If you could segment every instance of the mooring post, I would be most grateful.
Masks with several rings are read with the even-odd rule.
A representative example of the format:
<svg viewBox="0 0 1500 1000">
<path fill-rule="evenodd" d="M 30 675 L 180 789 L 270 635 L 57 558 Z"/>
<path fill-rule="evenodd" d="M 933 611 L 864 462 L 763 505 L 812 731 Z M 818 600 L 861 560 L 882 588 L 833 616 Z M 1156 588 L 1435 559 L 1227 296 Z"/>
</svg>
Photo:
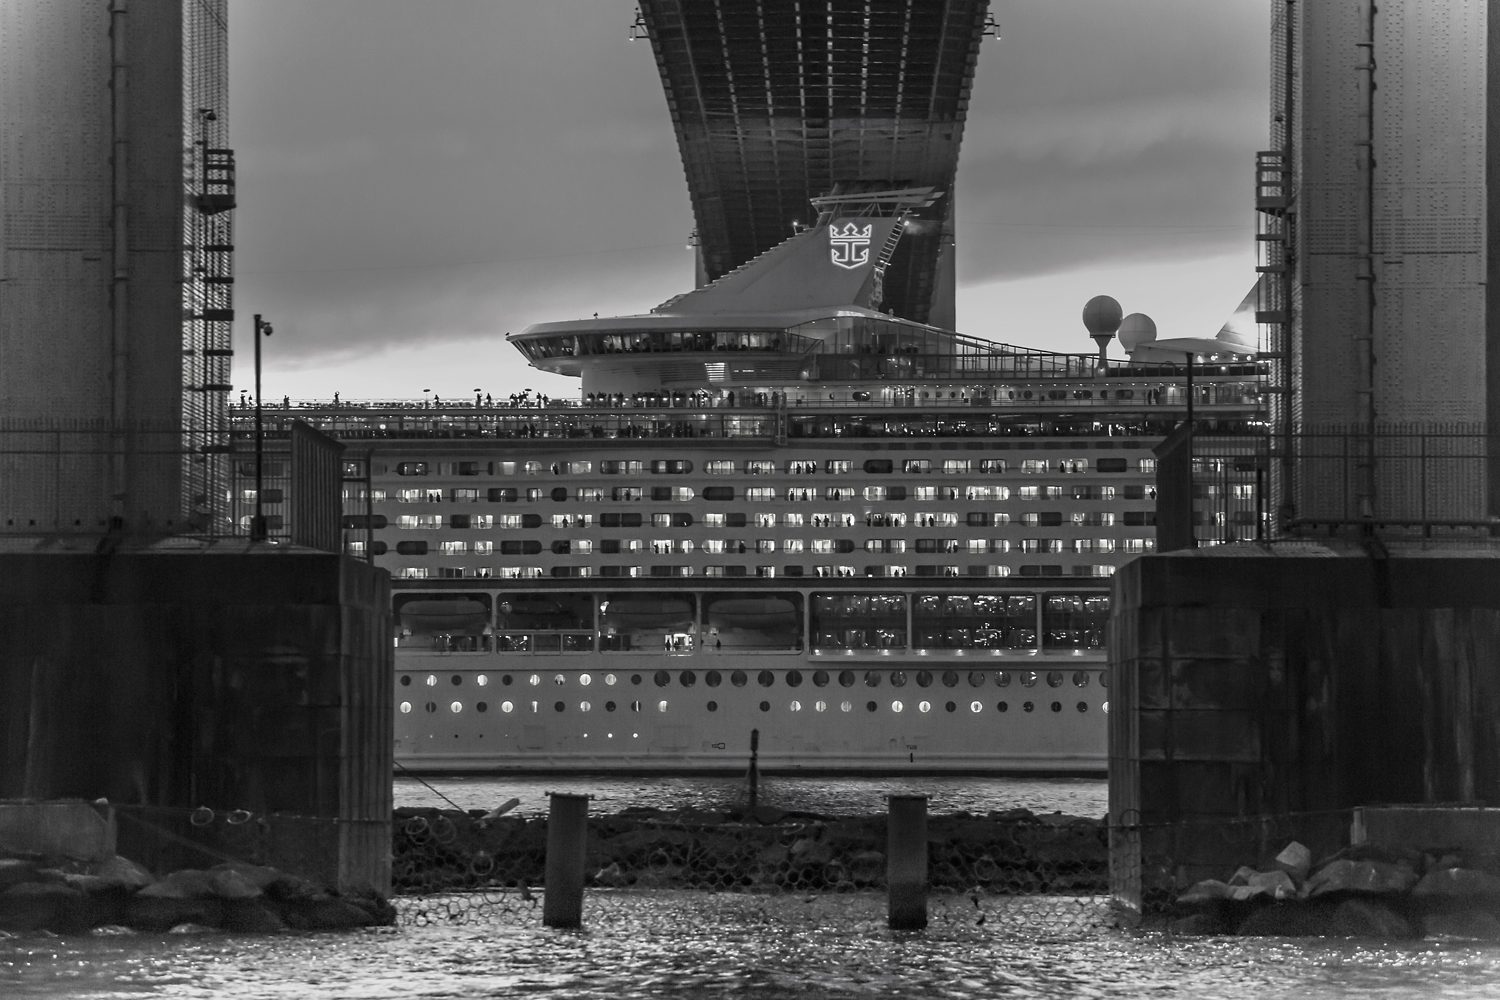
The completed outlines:
<svg viewBox="0 0 1500 1000">
<path fill-rule="evenodd" d="M 544 877 L 543 921 L 545 926 L 563 928 L 580 927 L 586 857 L 588 796 L 580 794 L 551 793 L 550 798 Z"/>
<path fill-rule="evenodd" d="M 920 795 L 890 795 L 888 799 L 887 875 L 889 928 L 897 930 L 918 930 L 927 927 L 928 858 L 927 843 L 927 797 Z"/>
<path fill-rule="evenodd" d="M 757 805 L 758 783 L 758 753 L 759 733 L 758 729 L 752 729 L 750 741 L 750 759 L 748 775 L 748 791 L 749 809 L 753 811 Z"/>
</svg>

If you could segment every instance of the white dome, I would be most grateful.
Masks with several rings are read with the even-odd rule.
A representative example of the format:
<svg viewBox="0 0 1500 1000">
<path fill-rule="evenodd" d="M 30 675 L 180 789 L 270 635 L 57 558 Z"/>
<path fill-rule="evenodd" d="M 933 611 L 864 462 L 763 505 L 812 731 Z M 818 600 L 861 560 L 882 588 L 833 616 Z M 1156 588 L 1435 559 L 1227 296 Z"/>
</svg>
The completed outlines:
<svg viewBox="0 0 1500 1000">
<path fill-rule="evenodd" d="M 1118 332 L 1118 339 L 1122 347 L 1128 352 L 1133 352 L 1138 346 L 1155 340 L 1157 335 L 1156 325 L 1150 317 L 1141 313 L 1133 313 L 1126 316 L 1121 320 Z"/>
</svg>

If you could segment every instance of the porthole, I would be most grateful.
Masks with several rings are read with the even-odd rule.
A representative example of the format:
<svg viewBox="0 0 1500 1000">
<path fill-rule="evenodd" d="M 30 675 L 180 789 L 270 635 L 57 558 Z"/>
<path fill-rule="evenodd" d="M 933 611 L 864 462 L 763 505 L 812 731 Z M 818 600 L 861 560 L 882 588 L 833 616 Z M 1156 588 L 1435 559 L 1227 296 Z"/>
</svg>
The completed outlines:
<svg viewBox="0 0 1500 1000">
<path fill-rule="evenodd" d="M 404 714 L 409 714 L 412 710 L 412 704 L 407 701 L 400 702 L 400 711 Z"/>
<path fill-rule="evenodd" d="M 1035 707 L 1033 702 L 1029 701 L 1023 703 L 1023 710 L 1028 713 L 1033 712 Z"/>
<path fill-rule="evenodd" d="M 1108 688 L 1108 684 L 1109 676 L 1108 671 L 1101 671 L 1099 675 L 1099 682 L 1100 686 L 1106 689 Z"/>
<path fill-rule="evenodd" d="M 653 680 L 656 686 L 661 687 L 667 686 L 670 682 L 671 678 L 669 673 L 665 670 L 657 670 L 653 676 Z"/>
<path fill-rule="evenodd" d="M 891 710 L 895 713 L 901 713 L 904 709 L 903 701 L 896 700 L 891 703 Z"/>
<path fill-rule="evenodd" d="M 1109 710 L 1109 703 L 1106 701 L 1101 704 L 1101 710 L 1104 714 L 1108 714 Z"/>
<path fill-rule="evenodd" d="M 411 679 L 410 675 L 402 675 L 400 679 L 401 686 L 410 686 L 411 682 Z"/>
<path fill-rule="evenodd" d="M 802 706 L 800 701 L 796 700 L 792 700 L 789 704 L 790 711 L 797 712 L 801 710 Z"/>
<path fill-rule="evenodd" d="M 709 687 L 718 687 L 722 682 L 722 676 L 718 670 L 710 670 L 705 673 L 705 684 Z"/>
<path fill-rule="evenodd" d="M 581 701 L 579 704 L 580 711 L 585 713 L 591 710 L 591 703 L 588 701 Z"/>
<path fill-rule="evenodd" d="M 839 684 L 844 687 L 850 687 L 854 685 L 856 680 L 854 672 L 850 670 L 844 670 L 839 673 L 838 678 Z"/>
<path fill-rule="evenodd" d="M 533 686 L 538 686 L 541 682 L 541 678 L 539 674 L 532 674 L 528 679 L 529 684 Z"/>
<path fill-rule="evenodd" d="M 616 675 L 612 673 L 608 673 L 604 675 L 604 683 L 608 686 L 614 686 L 617 682 L 618 679 Z"/>
<path fill-rule="evenodd" d="M 827 701 L 819 700 L 814 703 L 814 710 L 820 713 L 825 712 L 827 708 Z"/>
<path fill-rule="evenodd" d="M 1008 712 L 1008 703 L 1005 701 L 1000 701 L 997 705 L 997 710 L 1002 713 Z"/>
<path fill-rule="evenodd" d="M 614 701 L 607 701 L 605 704 L 605 708 L 607 712 L 614 712 L 617 706 Z"/>
<path fill-rule="evenodd" d="M 578 682 L 581 686 L 589 686 L 592 682 L 591 675 L 584 673 L 579 675 Z"/>
<path fill-rule="evenodd" d="M 479 674 L 476 678 L 477 685 L 481 687 L 487 686 L 489 682 L 489 678 L 484 674 Z"/>
<path fill-rule="evenodd" d="M 483 713 L 487 712 L 488 707 L 486 702 L 481 701 L 476 704 L 476 709 L 479 713 Z"/>
<path fill-rule="evenodd" d="M 747 681 L 747 676 L 743 670 L 734 670 L 730 676 L 730 681 L 733 686 L 738 687 L 742 687 L 746 685 Z"/>
<path fill-rule="evenodd" d="M 711 712 L 717 712 L 717 702 L 710 700 L 707 704 L 707 710 Z"/>
<path fill-rule="evenodd" d="M 437 709 L 437 703 L 429 701 L 424 706 L 425 711 L 429 713 L 435 713 Z"/>
<path fill-rule="evenodd" d="M 1088 686 L 1089 682 L 1089 676 L 1087 671 L 1080 670 L 1073 672 L 1072 680 L 1073 686 L 1081 688 Z"/>
<path fill-rule="evenodd" d="M 1062 709 L 1062 705 L 1061 702 L 1055 701 L 1050 704 L 1051 711 L 1055 713 L 1060 713 Z"/>
<path fill-rule="evenodd" d="M 564 686 L 566 679 L 564 674 L 559 673 L 554 675 L 553 682 L 555 686 Z"/>
<path fill-rule="evenodd" d="M 436 686 L 437 682 L 437 675 L 429 674 L 426 678 L 425 684 L 430 687 Z"/>
<path fill-rule="evenodd" d="M 1087 712 L 1088 708 L 1087 702 L 1082 701 L 1077 702 L 1077 711 L 1081 713 Z"/>
<path fill-rule="evenodd" d="M 982 702 L 976 700 L 971 702 L 970 707 L 972 713 L 979 713 L 983 711 L 983 706 Z"/>
<path fill-rule="evenodd" d="M 933 682 L 933 676 L 930 671 L 922 670 L 916 674 L 915 679 L 918 686 L 925 688 L 930 686 Z"/>
<path fill-rule="evenodd" d="M 768 670 L 760 670 L 757 675 L 757 681 L 760 686 L 765 687 L 773 686 L 774 682 L 774 674 Z"/>
<path fill-rule="evenodd" d="M 759 704 L 760 711 L 765 712 L 769 712 L 770 708 L 770 703 L 767 701 L 761 701 Z"/>
<path fill-rule="evenodd" d="M 924 714 L 930 712 L 932 708 L 931 702 L 925 700 L 918 703 L 919 712 L 924 713 Z"/>
<path fill-rule="evenodd" d="M 984 685 L 986 676 L 984 671 L 970 671 L 968 675 L 968 682 L 971 687 L 977 688 Z"/>
<path fill-rule="evenodd" d="M 657 708 L 660 713 L 665 713 L 668 708 L 668 703 L 666 700 L 662 700 L 657 703 Z"/>
<path fill-rule="evenodd" d="M 507 686 L 511 685 L 513 681 L 512 675 L 508 674 L 504 674 L 501 679 L 502 685 Z"/>
<path fill-rule="evenodd" d="M 679 673 L 679 682 L 684 688 L 694 686 L 697 680 L 695 672 L 691 670 L 684 670 Z"/>
<path fill-rule="evenodd" d="M 847 713 L 851 711 L 853 706 L 851 701 L 845 700 L 840 703 L 840 711 Z"/>
<path fill-rule="evenodd" d="M 462 681 L 462 676 L 457 674 L 453 674 L 451 678 L 451 683 L 455 686 L 461 685 Z"/>
<path fill-rule="evenodd" d="M 864 678 L 864 682 L 867 687 L 875 688 L 879 686 L 881 682 L 881 676 L 879 671 L 870 670 L 865 672 Z"/>
<path fill-rule="evenodd" d="M 956 712 L 956 703 L 952 701 L 948 701 L 945 705 L 945 710 L 950 713 Z"/>
<path fill-rule="evenodd" d="M 631 675 L 631 681 L 632 685 L 640 685 L 642 682 L 642 676 L 637 673 Z"/>
<path fill-rule="evenodd" d="M 1060 671 L 1055 670 L 1047 672 L 1046 679 L 1048 686 L 1056 688 L 1061 686 L 1064 682 L 1064 674 Z"/>
<path fill-rule="evenodd" d="M 901 687 L 905 685 L 906 681 L 906 676 L 904 672 L 899 670 L 890 671 L 889 681 L 893 687 Z"/>
<path fill-rule="evenodd" d="M 560 713 L 565 711 L 565 703 L 562 701 L 557 701 L 554 705 L 555 711 Z"/>
<path fill-rule="evenodd" d="M 803 677 L 799 670 L 793 669 L 787 671 L 785 675 L 785 682 L 790 687 L 797 687 L 802 683 Z"/>
<path fill-rule="evenodd" d="M 959 678 L 957 671 L 948 670 L 943 672 L 941 676 L 942 683 L 946 687 L 954 687 L 958 684 Z"/>
<path fill-rule="evenodd" d="M 827 686 L 830 680 L 829 674 L 823 670 L 816 670 L 812 676 L 812 681 L 814 685 L 821 688 Z"/>
<path fill-rule="evenodd" d="M 1009 671 L 997 671 L 995 675 L 995 682 L 998 687 L 1004 688 L 1010 686 L 1012 678 Z"/>
<path fill-rule="evenodd" d="M 453 701 L 450 705 L 450 711 L 455 714 L 461 713 L 463 706 L 461 702 L 457 701 Z"/>
<path fill-rule="evenodd" d="M 502 701 L 500 708 L 501 707 L 502 712 L 508 714 L 514 712 L 514 704 L 510 701 Z"/>
<path fill-rule="evenodd" d="M 1032 687 L 1037 683 L 1038 677 L 1037 673 L 1033 671 L 1022 671 L 1019 676 L 1020 682 L 1025 687 Z"/>
<path fill-rule="evenodd" d="M 867 701 L 866 708 L 868 712 L 873 712 L 877 711 L 878 707 L 877 702 L 873 701 Z"/>
</svg>

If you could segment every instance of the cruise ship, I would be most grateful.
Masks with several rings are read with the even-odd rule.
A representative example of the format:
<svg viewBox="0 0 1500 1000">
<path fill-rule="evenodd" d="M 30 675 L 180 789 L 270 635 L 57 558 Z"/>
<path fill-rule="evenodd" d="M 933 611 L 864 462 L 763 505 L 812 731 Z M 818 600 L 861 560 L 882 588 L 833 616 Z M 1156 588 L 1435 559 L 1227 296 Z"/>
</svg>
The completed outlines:
<svg viewBox="0 0 1500 1000">
<path fill-rule="evenodd" d="M 303 419 L 347 444 L 347 550 L 388 568 L 393 578 L 397 764 L 411 773 L 546 772 L 743 773 L 754 732 L 764 772 L 1102 774 L 1106 768 L 1107 644 L 1111 574 L 1123 561 L 1154 550 L 1155 447 L 1193 408 L 1200 455 L 1263 435 L 1261 371 L 1245 346 L 1197 340 L 1191 382 L 1180 365 L 1143 362 L 1152 345 L 1132 344 L 1138 360 L 1020 349 L 882 312 L 882 273 L 931 191 L 905 189 L 819 199 L 817 222 L 731 272 L 641 315 L 536 324 L 509 339 L 534 368 L 581 379 L 577 399 L 508 403 L 316 404 L 269 411 L 270 430 Z M 1257 538 L 1266 516 L 1258 501 L 1262 462 L 1197 457 L 1196 518 L 1204 542 Z"/>
</svg>

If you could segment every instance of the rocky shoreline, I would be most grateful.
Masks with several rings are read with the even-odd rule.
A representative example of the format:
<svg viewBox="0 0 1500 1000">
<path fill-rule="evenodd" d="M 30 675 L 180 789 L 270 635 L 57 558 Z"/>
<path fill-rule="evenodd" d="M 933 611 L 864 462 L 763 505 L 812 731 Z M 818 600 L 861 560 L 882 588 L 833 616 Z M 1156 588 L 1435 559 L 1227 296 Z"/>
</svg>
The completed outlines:
<svg viewBox="0 0 1500 1000">
<path fill-rule="evenodd" d="M 150 932 L 188 933 L 215 929 L 247 933 L 271 933 L 288 930 L 337 930 L 395 923 L 395 909 L 377 894 L 343 894 L 270 867 L 229 863 L 205 870 L 180 870 L 158 878 L 138 864 L 118 855 L 89 863 L 42 857 L 0 858 L 0 932 L 25 933 L 44 931 L 58 934 Z"/>
<path fill-rule="evenodd" d="M 1500 941 L 1500 875 L 1471 866 L 1460 854 L 1435 855 L 1367 844 L 1346 848 L 1314 865 L 1305 847 L 1292 841 L 1265 871 L 1242 867 L 1225 881 L 1205 879 L 1175 898 L 1167 918 L 1168 929 L 1181 934 L 1369 937 L 1404 939 L 1440 936 Z"/>
<path fill-rule="evenodd" d="M 589 818 L 587 884 L 608 887 L 671 887 L 734 890 L 774 889 L 835 891 L 885 886 L 886 815 L 838 817 L 784 811 L 762 806 L 753 811 L 725 811 L 634 809 Z M 1015 809 L 976 817 L 965 812 L 929 818 L 929 881 L 934 890 L 1093 895 L 1108 893 L 1107 827 L 1101 820 Z M 409 894 L 542 884 L 547 820 L 422 807 L 395 810 L 393 890 Z"/>
</svg>

